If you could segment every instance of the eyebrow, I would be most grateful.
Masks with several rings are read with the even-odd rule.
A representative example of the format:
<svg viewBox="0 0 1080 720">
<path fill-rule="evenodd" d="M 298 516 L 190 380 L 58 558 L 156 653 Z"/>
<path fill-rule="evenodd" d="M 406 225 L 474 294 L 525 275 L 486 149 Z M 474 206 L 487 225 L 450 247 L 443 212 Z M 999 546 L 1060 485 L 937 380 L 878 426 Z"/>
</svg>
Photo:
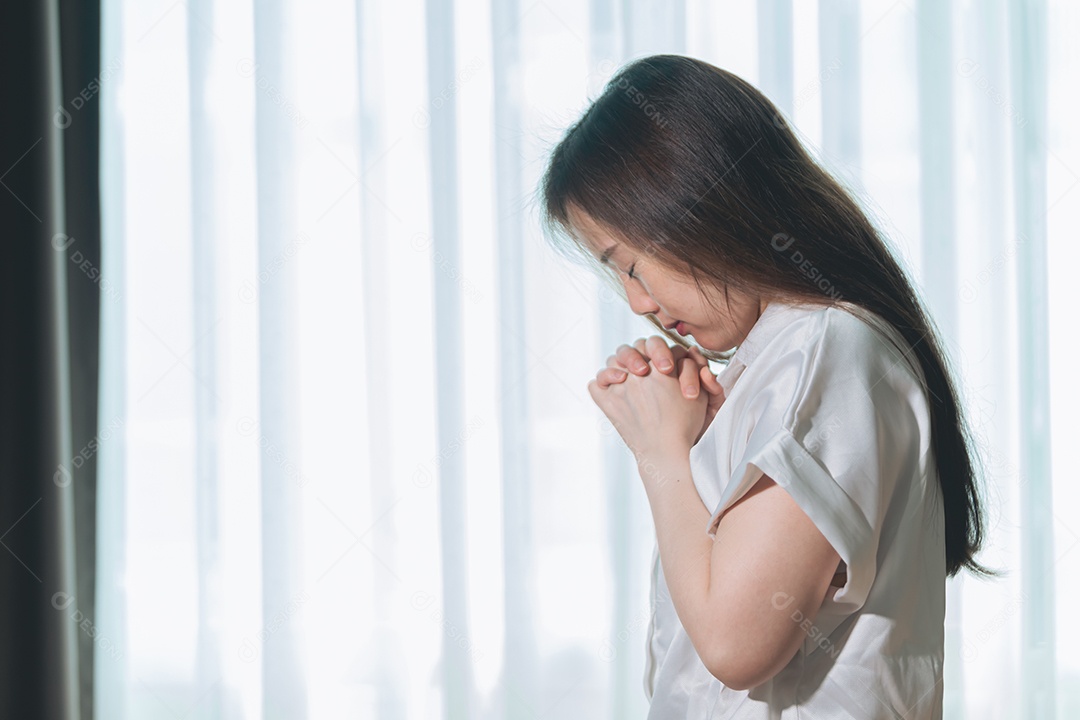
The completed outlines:
<svg viewBox="0 0 1080 720">
<path fill-rule="evenodd" d="M 613 245 L 604 250 L 600 257 L 600 264 L 607 264 L 610 257 L 617 248 L 617 245 Z"/>
</svg>

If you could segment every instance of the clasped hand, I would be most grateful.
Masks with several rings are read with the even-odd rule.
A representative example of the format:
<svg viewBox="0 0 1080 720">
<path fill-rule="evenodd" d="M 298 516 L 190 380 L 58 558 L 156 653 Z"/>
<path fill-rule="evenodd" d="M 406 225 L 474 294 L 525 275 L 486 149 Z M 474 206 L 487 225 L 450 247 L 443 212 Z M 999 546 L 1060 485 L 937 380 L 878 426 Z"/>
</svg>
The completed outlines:
<svg viewBox="0 0 1080 720">
<path fill-rule="evenodd" d="M 623 343 L 607 360 L 607 364 L 588 385 L 590 395 L 611 422 L 639 462 L 663 453 L 688 451 L 702 436 L 724 400 L 724 392 L 698 348 L 669 347 L 662 337 L 653 335 L 647 339 L 640 338 L 631 346 Z"/>
</svg>

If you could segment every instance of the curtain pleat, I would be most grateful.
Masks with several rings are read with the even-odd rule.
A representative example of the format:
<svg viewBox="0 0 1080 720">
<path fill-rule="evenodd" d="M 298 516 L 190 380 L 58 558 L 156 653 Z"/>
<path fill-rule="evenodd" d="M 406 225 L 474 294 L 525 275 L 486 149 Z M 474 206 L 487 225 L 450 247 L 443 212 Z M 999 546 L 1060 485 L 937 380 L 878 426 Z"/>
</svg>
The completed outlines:
<svg viewBox="0 0 1080 720">
<path fill-rule="evenodd" d="M 428 131 L 433 252 L 443 262 L 454 268 L 461 265 L 458 169 L 456 106 L 459 100 L 454 92 L 445 100 L 448 88 L 453 88 L 457 76 L 454 33 L 455 3 L 451 0 L 426 0 L 427 84 L 430 105 L 442 111 L 431 113 Z M 439 393 L 436 399 L 436 445 L 441 449 L 466 432 L 463 389 L 460 380 L 464 373 L 462 286 L 446 273 L 436 272 L 432 278 L 434 286 L 434 346 L 440 355 L 435 370 Z M 439 488 L 442 613 L 444 620 L 468 637 L 469 628 L 467 584 L 461 581 L 469 572 L 466 562 L 465 468 L 462 454 L 453 452 L 439 462 Z M 463 720 L 475 715 L 478 701 L 473 680 L 473 667 L 466 648 L 454 642 L 443 645 L 441 665 L 443 712 L 447 720 Z"/>
<path fill-rule="evenodd" d="M 127 539 L 126 515 L 128 486 L 125 437 L 129 427 L 127 382 L 126 311 L 120 299 L 127 294 L 125 243 L 127 232 L 124 195 L 125 187 L 125 124 L 120 108 L 118 88 L 122 86 L 124 72 L 121 49 L 123 30 L 122 15 L 116 2 L 107 2 L 101 6 L 100 40 L 102 57 L 109 58 L 102 63 L 109 77 L 100 90 L 101 120 L 101 156 L 108 159 L 100 168 L 102 276 L 108 279 L 109 289 L 100 311 L 100 363 L 99 382 L 100 416 L 112 432 L 101 441 L 98 455 L 97 524 L 95 576 L 97 625 L 108 643 L 97 651 L 92 692 L 84 696 L 92 699 L 95 718 L 125 718 L 129 653 L 127 649 L 127 596 L 125 590 Z"/>
<path fill-rule="evenodd" d="M 385 418 L 385 409 L 393 404 L 393 387 L 384 380 L 392 373 L 390 358 L 379 338 L 390 337 L 390 319 L 385 311 L 390 303 L 389 282 L 391 267 L 386 239 L 389 227 L 388 207 L 379 199 L 387 196 L 386 169 L 381 161 L 389 138 L 385 118 L 387 96 L 382 78 L 382 65 L 387 61 L 383 46 L 380 4 L 374 0 L 356 0 L 356 36 L 358 72 L 358 166 L 361 170 L 361 179 L 371 191 L 361 193 L 360 219 L 362 256 L 361 314 L 366 335 L 370 338 L 365 344 L 365 409 L 369 431 L 367 448 L 388 448 L 393 440 L 393 433 Z M 408 700 L 408 659 L 402 651 L 402 633 L 391 624 L 374 620 L 390 616 L 394 608 L 394 594 L 382 589 L 398 579 L 379 562 L 374 562 L 362 585 L 369 596 L 365 604 L 375 609 L 372 617 L 363 619 L 367 634 L 361 644 L 384 649 L 384 658 L 369 664 L 376 692 L 374 705 L 377 719 L 395 717 Z M 379 509 L 393 506 L 395 491 L 391 484 L 377 480 L 394 477 L 394 462 L 391 453 L 369 451 L 362 455 L 366 470 L 369 507 Z M 375 523 L 370 527 L 372 550 L 376 558 L 384 558 L 396 565 L 400 553 L 395 535 L 389 524 Z"/>
<path fill-rule="evenodd" d="M 1009 271 L 993 271 L 1017 250 L 1017 238 L 1009 226 L 1009 123 L 988 87 L 1006 88 L 1009 56 L 1005 25 L 1006 2 L 995 0 L 977 8 L 960 8 L 954 19 L 957 42 L 949 70 L 954 76 L 954 144 L 949 151 L 956 160 L 955 191 L 958 220 L 954 236 L 957 255 L 958 325 L 952 350 L 958 355 L 965 380 L 966 404 L 972 420 L 983 429 L 979 439 L 985 453 L 985 504 L 988 517 L 986 563 L 998 568 L 1018 567 L 1018 484 L 1012 472 L 1001 472 L 1017 464 L 1013 445 L 1016 411 L 1011 378 L 1018 377 L 1015 279 Z M 1021 674 L 1019 632 L 986 633 L 986 606 L 993 608 L 992 617 L 1014 612 L 1016 600 L 1022 597 L 1021 581 L 1015 571 L 996 581 L 1000 598 L 988 603 L 980 585 L 961 575 L 949 580 L 946 623 L 945 717 L 972 717 L 998 711 L 1001 717 L 1022 717 L 1020 682 L 999 682 L 994 697 L 988 697 L 980 680 L 993 673 L 1017 679 Z"/>
<path fill-rule="evenodd" d="M 820 83 L 822 118 L 821 152 L 827 167 L 854 191 L 861 192 L 863 188 L 861 175 L 863 122 L 861 59 L 863 31 L 860 27 L 861 9 L 858 0 L 818 0 L 818 59 L 820 68 L 830 68 L 828 80 Z"/>
<path fill-rule="evenodd" d="M 1038 0 L 1018 0 L 1009 6 L 1010 90 L 1021 122 L 1016 122 L 1012 137 L 1014 224 L 1018 244 L 1016 272 L 1019 383 L 1018 419 L 1020 475 L 1025 481 L 1020 485 L 1021 565 L 1024 602 L 1021 625 L 1023 658 L 1021 681 L 1024 715 L 1032 717 L 1054 717 L 1058 705 L 1056 692 L 1055 531 L 1051 468 L 1047 240 L 1047 139 L 1047 17 L 1045 3 Z"/>
<path fill-rule="evenodd" d="M 223 479 L 219 471 L 220 401 L 216 359 L 220 353 L 215 332 L 221 312 L 217 295 L 218 248 L 225 239 L 217 232 L 220 190 L 214 168 L 213 124 L 208 87 L 211 74 L 214 37 L 204 18 L 212 17 L 212 0 L 187 0 L 187 28 L 191 193 L 192 312 L 197 340 L 193 360 L 193 372 L 198 381 L 194 384 L 195 522 L 196 557 L 199 569 L 197 592 L 196 678 L 195 689 L 199 702 L 200 715 L 208 720 L 219 720 L 227 714 L 222 700 L 227 687 L 220 682 L 223 670 L 221 639 L 217 620 L 223 599 L 220 560 L 218 490 Z"/>
<path fill-rule="evenodd" d="M 102 287 L 91 268 L 102 268 L 99 186 L 99 142 L 100 108 L 95 89 L 109 70 L 100 63 L 100 3 L 64 1 L 49 4 L 55 14 L 51 46 L 61 65 L 61 100 L 70 106 L 76 87 L 80 98 L 87 89 L 91 97 L 78 110 L 79 118 L 63 130 L 62 160 L 54 163 L 54 181 L 63 183 L 63 226 L 80 256 L 65 258 L 66 284 L 58 297 L 65 310 L 65 322 L 58 331 L 68 344 L 60 355 L 67 358 L 67 366 L 60 378 L 61 387 L 70 398 L 68 408 L 71 431 L 73 476 L 70 514 L 62 525 L 72 534 L 66 539 L 75 545 L 71 560 L 82 616 L 78 636 L 78 696 L 79 718 L 93 718 L 92 692 L 97 655 L 114 655 L 116 650 L 93 631 L 87 632 L 85 620 L 90 618 L 92 630 L 97 616 L 96 589 L 97 524 L 96 507 L 100 438 L 118 431 L 119 425 L 99 412 L 99 310 Z"/>
<path fill-rule="evenodd" d="M 952 240 L 957 234 L 955 211 L 954 135 L 952 10 L 949 4 L 920 1 L 916 7 L 917 19 L 915 23 L 917 74 L 920 227 L 921 245 L 919 274 L 927 304 L 944 344 L 943 351 L 952 357 L 956 355 L 959 323 L 955 289 L 958 283 L 957 248 Z M 946 652 L 949 658 L 958 656 L 962 641 L 963 575 L 946 581 L 946 600 L 948 615 L 946 626 Z M 945 705 L 954 713 L 964 704 L 964 681 L 959 663 L 946 663 Z"/>
<path fill-rule="evenodd" d="M 791 118 L 793 113 L 794 81 L 794 46 L 792 0 L 760 0 L 757 4 L 759 89 L 769 97 L 779 110 Z"/>
<path fill-rule="evenodd" d="M 528 332 L 525 284 L 525 233 L 522 200 L 525 189 L 523 141 L 516 130 L 521 127 L 524 72 L 521 56 L 524 29 L 519 19 L 525 7 L 517 0 L 495 0 L 491 5 L 493 123 L 497 138 L 494 147 L 496 258 L 498 278 L 499 416 L 502 441 L 499 462 L 502 478 L 502 526 L 505 623 L 502 692 L 491 710 L 508 719 L 521 720 L 532 717 L 543 702 L 538 677 L 540 665 L 536 633 L 535 594 L 529 590 L 536 561 L 534 520 L 531 511 L 536 480 L 529 440 L 531 429 L 527 377 L 516 369 L 526 367 L 528 359 L 525 338 Z"/>
<path fill-rule="evenodd" d="M 258 286 L 258 428 L 261 446 L 273 448 L 273 453 L 263 452 L 260 457 L 262 616 L 269 622 L 287 612 L 307 590 L 302 575 L 304 536 L 301 521 L 302 489 L 288 463 L 273 460 L 279 455 L 301 465 L 299 398 L 298 393 L 299 359 L 297 270 L 294 263 L 277 264 L 300 236 L 296 207 L 295 122 L 282 110 L 278 96 L 268 90 L 255 93 L 257 268 L 276 268 L 272 277 Z M 308 700 L 302 618 L 296 617 L 267 634 L 259 655 L 262 671 L 262 716 L 269 719 L 300 720 L 308 716 Z M 287 40 L 290 21 L 284 0 L 270 0 L 254 4 L 254 59 L 260 91 L 263 83 L 288 97 L 295 97 L 292 48 Z"/>
</svg>

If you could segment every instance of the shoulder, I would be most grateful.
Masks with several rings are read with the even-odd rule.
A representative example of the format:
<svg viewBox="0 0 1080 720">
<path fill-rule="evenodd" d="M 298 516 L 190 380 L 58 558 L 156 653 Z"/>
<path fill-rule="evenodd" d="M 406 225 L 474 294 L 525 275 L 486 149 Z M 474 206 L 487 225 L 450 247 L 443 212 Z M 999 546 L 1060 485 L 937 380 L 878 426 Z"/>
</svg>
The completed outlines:
<svg viewBox="0 0 1080 720">
<path fill-rule="evenodd" d="M 899 337 L 891 326 L 878 315 L 848 302 L 838 302 L 832 305 L 817 305 L 780 303 L 778 307 L 771 308 L 767 322 L 764 317 L 759 321 L 765 326 L 759 334 L 756 327 L 746 340 L 754 357 L 777 358 L 787 351 L 795 350 L 804 352 L 821 347 L 879 353 L 887 352 L 890 339 Z"/>
<path fill-rule="evenodd" d="M 832 306 L 804 309 L 791 324 L 791 330 L 785 347 L 776 348 L 779 354 L 795 350 L 802 357 L 806 371 L 830 371 L 834 373 L 850 373 L 878 379 L 885 373 L 907 375 L 914 380 L 913 356 L 910 346 L 896 328 L 877 314 L 850 303 L 843 302 Z"/>
<path fill-rule="evenodd" d="M 744 389 L 749 406 L 764 415 L 771 409 L 778 421 L 799 438 L 813 426 L 829 422 L 847 427 L 871 427 L 898 420 L 897 416 L 923 412 L 926 404 L 914 361 L 914 356 L 901 334 L 880 316 L 848 303 L 829 306 L 791 306 L 779 332 L 773 336 L 747 371 Z"/>
<path fill-rule="evenodd" d="M 821 418 L 833 413 L 869 422 L 870 414 L 894 416 L 902 407 L 927 406 L 915 355 L 901 334 L 881 316 L 846 301 L 831 305 L 779 304 L 753 328 L 746 339 L 742 359 L 750 363 L 744 369 L 735 364 L 732 377 L 736 379 L 725 403 L 731 412 L 774 421 L 793 432 L 798 422 L 812 416 Z"/>
</svg>

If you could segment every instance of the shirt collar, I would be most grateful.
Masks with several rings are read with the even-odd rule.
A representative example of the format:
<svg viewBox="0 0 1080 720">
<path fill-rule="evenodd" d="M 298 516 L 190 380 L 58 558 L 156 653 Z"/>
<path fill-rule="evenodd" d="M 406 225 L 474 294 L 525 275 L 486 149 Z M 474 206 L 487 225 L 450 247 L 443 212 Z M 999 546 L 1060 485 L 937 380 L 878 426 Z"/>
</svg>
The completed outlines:
<svg viewBox="0 0 1080 720">
<path fill-rule="evenodd" d="M 744 339 L 738 346 L 725 369 L 721 373 L 718 379 L 726 394 L 730 393 L 732 387 L 741 373 L 758 355 L 799 312 L 808 309 L 803 305 L 797 305 L 774 300 L 767 304 Z"/>
<path fill-rule="evenodd" d="M 765 347 L 793 317 L 803 307 L 777 301 L 771 301 L 763 310 L 743 341 L 738 346 L 732 358 L 732 362 L 739 360 L 743 366 L 749 366 L 758 355 L 761 349 Z"/>
</svg>

